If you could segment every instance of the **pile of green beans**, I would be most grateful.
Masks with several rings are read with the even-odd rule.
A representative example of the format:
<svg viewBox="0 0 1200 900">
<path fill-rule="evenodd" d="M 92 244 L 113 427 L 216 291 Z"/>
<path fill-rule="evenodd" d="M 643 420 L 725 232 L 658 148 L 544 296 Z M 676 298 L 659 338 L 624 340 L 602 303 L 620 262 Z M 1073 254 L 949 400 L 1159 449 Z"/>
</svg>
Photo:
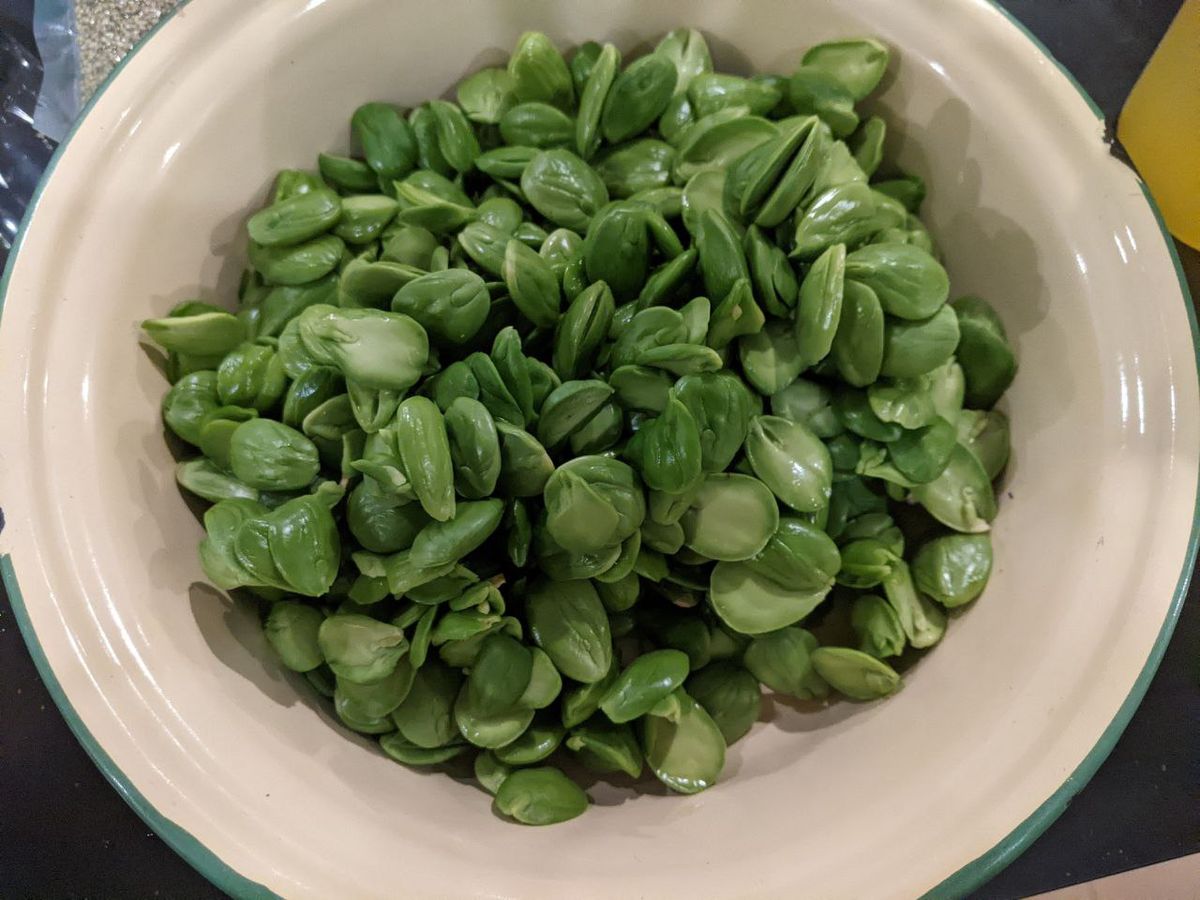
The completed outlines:
<svg viewBox="0 0 1200 900">
<path fill-rule="evenodd" d="M 526 824 L 558 823 L 582 813 L 588 796 L 559 766 L 640 777 L 645 767 L 675 792 L 699 792 L 718 781 L 727 749 L 760 718 L 763 688 L 798 698 L 876 700 L 901 687 L 895 659 L 939 642 L 950 610 L 978 598 L 993 567 L 989 525 L 998 511 L 994 484 L 1010 455 L 1007 417 L 992 408 L 1015 376 L 1015 357 L 996 312 L 975 296 L 949 301 L 949 278 L 919 217 L 924 182 L 885 163 L 886 123 L 855 110 L 885 74 L 890 54 L 877 40 L 847 40 L 811 47 L 792 76 L 716 74 L 703 36 L 683 28 L 628 63 L 613 44 L 585 43 L 565 59 L 543 33 L 523 34 L 506 68 L 483 68 L 457 86 L 457 102 L 433 100 L 408 111 L 374 101 L 353 112 L 354 156 L 320 154 L 316 171 L 280 172 L 267 206 L 248 219 L 249 261 L 235 311 L 191 300 L 143 327 L 166 352 L 165 426 L 188 447 L 176 475 L 184 489 L 208 502 L 200 555 L 211 582 L 261 602 L 266 636 L 285 666 L 305 675 L 350 730 L 377 736 L 384 754 L 420 767 L 466 757 L 499 813 Z"/>
</svg>

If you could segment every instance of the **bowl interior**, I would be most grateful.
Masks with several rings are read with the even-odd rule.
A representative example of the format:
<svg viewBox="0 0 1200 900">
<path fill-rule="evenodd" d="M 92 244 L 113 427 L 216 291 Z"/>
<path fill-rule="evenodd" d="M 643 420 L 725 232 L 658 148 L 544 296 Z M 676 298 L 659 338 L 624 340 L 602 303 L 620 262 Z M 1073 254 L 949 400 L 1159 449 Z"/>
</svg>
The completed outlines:
<svg viewBox="0 0 1200 900">
<path fill-rule="evenodd" d="M 1187 553 L 1196 488 L 1197 392 L 1191 333 L 1162 237 L 1134 179 L 1103 151 L 1100 124 L 1050 62 L 985 2 L 804 0 L 618 2 L 321 0 L 209 1 L 184 7 L 101 98 L 58 164 L 13 271 L 0 343 L 3 422 L 14 423 L 0 441 L 8 529 L 3 538 L 41 645 L 80 720 L 147 801 L 248 878 L 286 895 L 658 896 L 919 894 L 990 849 L 1064 783 L 1117 713 L 1160 636 Z M 167 385 L 138 343 L 137 322 L 192 296 L 231 304 L 244 257 L 243 224 L 279 167 L 313 167 L 317 151 L 347 149 L 349 113 L 367 98 L 410 104 L 447 92 L 464 73 L 501 60 L 523 29 L 543 29 L 563 45 L 610 39 L 630 55 L 684 22 L 704 29 L 723 69 L 791 72 L 805 46 L 832 37 L 873 33 L 894 47 L 892 69 L 873 107 L 888 120 L 888 156 L 929 183 L 925 216 L 947 262 L 954 294 L 976 293 L 996 304 L 1018 349 L 1022 369 L 1007 399 L 1015 450 L 995 531 L 997 570 L 983 599 L 952 621 L 946 641 L 911 671 L 899 696 L 880 704 L 839 703 L 813 712 L 780 702 L 731 753 L 721 786 L 691 798 L 602 786 L 588 815 L 553 829 L 516 829 L 492 816 L 486 796 L 471 784 L 401 768 L 334 724 L 303 682 L 286 675 L 268 654 L 253 614 L 207 586 L 194 551 L 202 530 L 175 488 L 157 409 Z"/>
</svg>

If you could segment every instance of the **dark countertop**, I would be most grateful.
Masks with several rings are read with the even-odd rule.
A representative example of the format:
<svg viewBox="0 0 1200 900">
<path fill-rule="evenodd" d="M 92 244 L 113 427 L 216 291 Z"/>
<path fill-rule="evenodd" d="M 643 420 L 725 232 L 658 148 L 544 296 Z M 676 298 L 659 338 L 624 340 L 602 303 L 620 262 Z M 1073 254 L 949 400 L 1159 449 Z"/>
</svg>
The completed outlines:
<svg viewBox="0 0 1200 900">
<path fill-rule="evenodd" d="M 17 630 L 6 596 L 0 587 L 0 845 L 0 897 L 195 898 L 222 896 L 148 829 L 101 776 L 66 727 L 39 678 Z M 1110 758 L 1057 822 L 1020 858 L 976 895 L 981 898 L 1020 897 L 1200 851 L 1200 583 L 1194 581 L 1166 657 L 1141 706 Z M 1176 0 L 1000 0 L 1065 64 L 1112 120 L 1141 69 L 1181 3 Z M 0 30 L 21 42 L 29 42 L 33 0 L 0 0 Z M 1193 293 L 1200 297 L 1200 254 L 1181 248 Z"/>
</svg>

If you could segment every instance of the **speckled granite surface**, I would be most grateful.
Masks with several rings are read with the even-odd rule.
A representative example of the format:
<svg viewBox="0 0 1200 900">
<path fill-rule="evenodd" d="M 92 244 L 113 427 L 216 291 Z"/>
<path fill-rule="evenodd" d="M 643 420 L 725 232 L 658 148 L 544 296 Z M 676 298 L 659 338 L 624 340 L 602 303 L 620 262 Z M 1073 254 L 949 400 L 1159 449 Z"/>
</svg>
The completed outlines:
<svg viewBox="0 0 1200 900">
<path fill-rule="evenodd" d="M 162 15 L 176 5 L 176 0 L 75 0 L 76 19 L 81 75 L 81 98 L 86 101 L 112 69 L 159 19 Z"/>
</svg>

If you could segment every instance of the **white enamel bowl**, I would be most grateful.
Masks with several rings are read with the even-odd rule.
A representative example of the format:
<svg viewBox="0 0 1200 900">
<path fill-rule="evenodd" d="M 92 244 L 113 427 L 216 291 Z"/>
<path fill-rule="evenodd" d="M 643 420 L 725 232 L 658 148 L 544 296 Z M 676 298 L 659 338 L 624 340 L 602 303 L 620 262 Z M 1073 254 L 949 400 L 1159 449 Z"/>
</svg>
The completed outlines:
<svg viewBox="0 0 1200 900">
<path fill-rule="evenodd" d="M 1141 696 L 1169 635 L 1193 558 L 1199 434 L 1194 327 L 1167 241 L 1137 179 L 1106 152 L 1099 115 L 1030 37 L 983 0 L 537 1 L 197 0 L 181 10 L 119 71 L 58 157 L 9 270 L 0 342 L 0 499 L 8 522 L 0 538 L 5 578 L 33 654 L 77 735 L 136 809 L 200 870 L 232 893 L 316 897 L 872 897 L 958 894 L 985 879 L 1040 833 L 1104 758 Z M 543 29 L 565 45 L 599 37 L 634 51 L 681 22 L 703 28 L 724 68 L 792 71 L 804 46 L 834 36 L 877 34 L 896 50 L 878 106 L 889 118 L 889 151 L 931 184 L 926 216 L 947 258 L 955 293 L 979 293 L 997 305 L 1018 348 L 1022 370 L 1007 400 L 1015 455 L 994 534 L 998 567 L 984 599 L 960 618 L 892 700 L 804 714 L 782 706 L 731 751 L 723 783 L 698 797 L 611 795 L 580 819 L 540 831 L 503 824 L 476 787 L 403 769 L 340 730 L 267 653 L 252 614 L 205 587 L 194 548 L 202 530 L 176 491 L 157 409 L 166 385 L 138 345 L 137 322 L 191 295 L 232 300 L 244 218 L 279 167 L 312 165 L 318 150 L 345 148 L 349 112 L 366 98 L 411 103 L 443 92 L 467 71 L 500 58 L 523 29 Z"/>
</svg>

